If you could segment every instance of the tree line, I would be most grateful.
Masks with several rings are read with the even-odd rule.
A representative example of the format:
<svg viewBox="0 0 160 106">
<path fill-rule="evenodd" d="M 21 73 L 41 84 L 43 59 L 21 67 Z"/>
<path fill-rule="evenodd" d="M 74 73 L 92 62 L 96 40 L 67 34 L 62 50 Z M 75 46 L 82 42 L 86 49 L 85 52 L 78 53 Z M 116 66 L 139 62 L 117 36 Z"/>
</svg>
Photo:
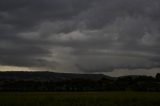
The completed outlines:
<svg viewBox="0 0 160 106">
<path fill-rule="evenodd" d="M 2 78 L 0 80 L 0 91 L 160 91 L 160 73 L 159 73 L 155 76 L 157 77 L 145 76 L 129 76 L 121 77 L 113 79 L 102 78 L 98 80 L 77 79 L 72 79 L 56 81 L 52 79 L 48 80 L 38 80 L 26 79 L 22 79 L 14 78 L 16 79 Z"/>
</svg>

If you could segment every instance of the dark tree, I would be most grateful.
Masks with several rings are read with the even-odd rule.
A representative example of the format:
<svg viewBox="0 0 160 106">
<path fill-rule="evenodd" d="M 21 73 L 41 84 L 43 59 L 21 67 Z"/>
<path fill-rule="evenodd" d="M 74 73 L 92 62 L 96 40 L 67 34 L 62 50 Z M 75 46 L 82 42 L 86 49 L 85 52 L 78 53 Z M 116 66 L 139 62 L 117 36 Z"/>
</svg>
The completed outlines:
<svg viewBox="0 0 160 106">
<path fill-rule="evenodd" d="M 156 78 L 158 80 L 160 80 L 160 73 L 157 73 Z"/>
</svg>

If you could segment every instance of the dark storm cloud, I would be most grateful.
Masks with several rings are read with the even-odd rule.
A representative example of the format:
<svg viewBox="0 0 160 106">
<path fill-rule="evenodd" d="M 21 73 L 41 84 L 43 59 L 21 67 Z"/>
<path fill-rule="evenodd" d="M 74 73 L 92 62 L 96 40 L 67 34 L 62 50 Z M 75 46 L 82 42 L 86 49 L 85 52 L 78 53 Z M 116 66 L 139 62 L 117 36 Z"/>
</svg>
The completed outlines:
<svg viewBox="0 0 160 106">
<path fill-rule="evenodd" d="M 52 22 L 59 20 L 65 20 L 69 19 L 78 14 L 83 10 L 89 6 L 89 2 L 82 2 L 74 0 L 68 0 L 67 2 L 64 0 L 52 0 L 54 1 L 46 0 L 39 0 L 38 2 L 35 0 L 1 0 L 0 3 L 0 33 L 1 49 L 0 47 L 1 54 L 0 52 L 1 58 L 1 64 L 12 65 L 19 65 L 23 64 L 24 66 L 29 64 L 34 66 L 36 62 L 31 58 L 39 58 L 47 56 L 50 54 L 49 49 L 48 51 L 49 41 L 40 40 L 44 38 L 39 38 L 39 40 L 26 39 L 21 37 L 18 33 L 22 33 L 28 31 L 33 30 L 36 25 L 38 25 L 44 21 L 49 20 L 54 21 Z M 36 61 L 39 62 L 38 59 Z M 42 65 L 45 63 L 43 62 L 44 63 L 40 65 Z"/>
<path fill-rule="evenodd" d="M 160 37 L 159 32 L 160 34 L 160 1 L 156 0 L 92 0 L 18 0 L 1 0 L 0 3 L 0 65 L 7 65 L 24 66 L 35 67 L 47 67 L 48 69 L 71 70 L 80 70 L 86 72 L 104 72 L 111 71 L 116 68 L 127 68 L 131 69 L 142 68 L 152 68 L 160 66 L 160 47 L 159 43 Z"/>
</svg>

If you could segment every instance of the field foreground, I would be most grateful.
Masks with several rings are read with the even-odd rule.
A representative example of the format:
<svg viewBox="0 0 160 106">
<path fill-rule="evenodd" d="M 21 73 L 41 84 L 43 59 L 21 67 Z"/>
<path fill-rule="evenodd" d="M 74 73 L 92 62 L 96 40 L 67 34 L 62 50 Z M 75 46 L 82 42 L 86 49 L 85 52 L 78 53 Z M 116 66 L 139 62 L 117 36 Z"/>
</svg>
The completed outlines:
<svg viewBox="0 0 160 106">
<path fill-rule="evenodd" d="M 18 92 L 1 92 L 0 95 L 0 106 L 160 106 L 160 91 L 159 93 L 155 92 L 27 92 L 20 93 Z"/>
</svg>

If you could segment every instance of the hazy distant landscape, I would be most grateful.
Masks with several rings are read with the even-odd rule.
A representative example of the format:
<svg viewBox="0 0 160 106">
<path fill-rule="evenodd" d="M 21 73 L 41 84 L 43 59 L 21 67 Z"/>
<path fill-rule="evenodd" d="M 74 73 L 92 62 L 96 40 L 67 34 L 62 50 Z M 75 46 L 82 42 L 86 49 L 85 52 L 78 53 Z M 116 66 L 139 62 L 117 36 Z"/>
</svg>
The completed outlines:
<svg viewBox="0 0 160 106">
<path fill-rule="evenodd" d="M 158 72 L 155 77 L 149 76 L 132 76 L 112 77 L 101 74 L 80 74 L 64 73 L 44 72 L 0 72 L 0 91 L 27 91 L 43 91 L 41 92 L 48 91 L 97 91 L 144 91 L 159 92 L 160 90 L 160 75 Z"/>
<path fill-rule="evenodd" d="M 64 73 L 42 72 L 0 72 L 0 106 L 108 106 L 160 106 L 159 98 L 160 100 L 160 74 L 158 74 L 154 77 L 148 76 L 134 76 L 112 77 L 101 74 L 80 74 Z"/>
<path fill-rule="evenodd" d="M 154 77 L 148 76 L 134 76 L 112 77 L 101 74 L 81 74 L 65 73 L 43 72 L 0 72 L 0 106 L 108 106 L 160 106 L 160 101 L 159 103 L 160 95 L 160 74 L 156 73 L 158 74 Z"/>
</svg>

